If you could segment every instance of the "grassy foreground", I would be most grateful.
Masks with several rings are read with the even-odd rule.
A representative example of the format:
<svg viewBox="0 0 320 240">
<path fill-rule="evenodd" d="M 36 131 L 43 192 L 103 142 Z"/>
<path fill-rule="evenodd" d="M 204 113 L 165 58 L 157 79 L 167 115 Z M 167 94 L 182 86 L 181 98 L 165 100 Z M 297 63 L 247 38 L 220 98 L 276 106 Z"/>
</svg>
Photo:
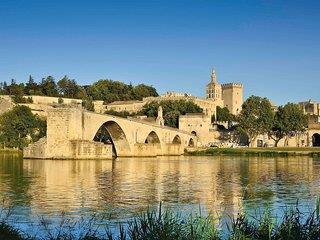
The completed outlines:
<svg viewBox="0 0 320 240">
<path fill-rule="evenodd" d="M 30 236 L 18 229 L 7 224 L 4 220 L 0 221 L 0 239 L 11 240 L 43 239 L 58 240 L 66 239 L 67 240 L 98 240 L 102 239 L 115 240 L 219 240 L 223 239 L 232 240 L 299 240 L 303 239 L 310 240 L 320 240 L 320 200 L 318 199 L 315 210 L 307 214 L 302 214 L 298 208 L 292 208 L 286 211 L 280 220 L 273 216 L 269 210 L 265 210 L 263 214 L 252 216 L 245 214 L 240 214 L 233 218 L 227 226 L 220 226 L 215 223 L 220 219 L 214 219 L 209 216 L 204 217 L 200 215 L 195 216 L 183 217 L 168 210 L 163 211 L 160 204 L 159 211 L 149 211 L 124 224 L 120 224 L 117 230 L 113 231 L 108 230 L 108 226 L 102 226 L 105 231 L 101 234 L 101 225 L 92 219 L 88 221 L 81 221 L 74 223 L 65 220 L 59 225 L 53 229 L 49 229 L 45 221 L 38 223 L 44 230 L 40 237 L 34 236 Z"/>
<path fill-rule="evenodd" d="M 187 151 L 185 155 L 198 156 L 204 156 L 227 155 L 232 155 L 253 156 L 308 156 L 320 156 L 320 148 L 314 147 L 300 147 L 302 148 L 294 147 L 278 147 L 276 148 L 271 148 L 211 148 L 203 149 L 192 151 Z"/>
</svg>

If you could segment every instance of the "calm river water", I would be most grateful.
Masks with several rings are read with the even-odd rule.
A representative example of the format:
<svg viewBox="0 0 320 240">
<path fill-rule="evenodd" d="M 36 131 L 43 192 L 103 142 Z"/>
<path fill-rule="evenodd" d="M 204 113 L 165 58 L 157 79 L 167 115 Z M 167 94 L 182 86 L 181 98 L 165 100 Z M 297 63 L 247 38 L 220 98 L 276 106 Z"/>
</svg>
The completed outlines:
<svg viewBox="0 0 320 240">
<path fill-rule="evenodd" d="M 315 199 L 320 193 L 320 159 L 305 157 L 279 158 L 237 157 L 231 156 L 217 157 L 172 157 L 150 158 L 126 158 L 114 160 L 95 161 L 91 160 L 23 160 L 21 156 L 10 154 L 0 154 L 0 197 L 2 206 L 12 206 L 15 219 L 22 222 L 33 221 L 41 216 L 54 218 L 63 212 L 72 218 L 89 216 L 94 212 L 106 214 L 113 219 L 122 220 L 145 210 L 149 207 L 156 207 L 161 200 L 166 206 L 188 212 L 201 210 L 206 212 L 219 213 L 226 212 L 231 215 L 243 210 L 250 211 L 267 203 L 273 210 L 281 212 L 284 206 L 295 204 L 298 198 L 301 206 L 306 209 L 313 206 Z"/>
</svg>

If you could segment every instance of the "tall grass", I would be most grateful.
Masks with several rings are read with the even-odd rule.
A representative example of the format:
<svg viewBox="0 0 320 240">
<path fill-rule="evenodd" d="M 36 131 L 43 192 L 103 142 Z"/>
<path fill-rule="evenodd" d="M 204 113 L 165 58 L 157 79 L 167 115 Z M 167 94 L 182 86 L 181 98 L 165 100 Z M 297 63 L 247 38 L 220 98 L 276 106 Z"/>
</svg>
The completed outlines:
<svg viewBox="0 0 320 240">
<path fill-rule="evenodd" d="M 207 149 L 192 151 L 185 151 L 185 155 L 196 156 L 210 156 L 229 155 L 227 156 L 233 155 L 248 156 L 271 157 L 280 157 L 299 156 L 303 156 L 316 157 L 320 156 L 320 151 L 316 148 L 207 148 Z"/>
<path fill-rule="evenodd" d="M 68 220 L 64 220 L 54 228 L 50 228 L 49 224 L 45 221 L 40 221 L 39 225 L 43 228 L 41 236 L 29 236 L 18 229 L 10 225 L 4 220 L 0 220 L 0 240 L 23 240 L 32 239 L 36 240 L 40 239 L 59 240 L 100 240 L 104 239 L 111 240 L 218 240 L 222 239 L 233 240 L 298 240 L 302 239 L 311 240 L 320 240 L 320 198 L 318 198 L 314 210 L 306 214 L 302 213 L 297 206 L 287 209 L 284 213 L 282 218 L 280 219 L 273 215 L 270 209 L 266 208 L 262 214 L 255 214 L 252 216 L 246 213 L 240 213 L 235 217 L 230 219 L 226 226 L 219 226 L 211 216 L 191 215 L 184 217 L 178 213 L 174 213 L 169 210 L 163 210 L 161 203 L 158 210 L 149 210 L 124 224 L 120 224 L 117 228 L 112 230 L 108 224 L 102 224 L 94 217 L 88 220 L 82 220 L 75 222 Z"/>
</svg>

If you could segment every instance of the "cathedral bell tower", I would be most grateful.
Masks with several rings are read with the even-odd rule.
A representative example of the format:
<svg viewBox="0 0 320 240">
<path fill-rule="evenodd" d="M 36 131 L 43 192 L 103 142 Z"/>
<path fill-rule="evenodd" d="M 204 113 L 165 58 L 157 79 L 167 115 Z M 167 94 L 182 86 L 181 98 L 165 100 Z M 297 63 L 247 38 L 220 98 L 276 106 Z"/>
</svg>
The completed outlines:
<svg viewBox="0 0 320 240">
<path fill-rule="evenodd" d="M 222 100 L 222 88 L 220 84 L 219 84 L 217 80 L 216 71 L 213 69 L 212 68 L 211 75 L 211 80 L 208 85 L 207 83 L 206 90 L 206 99 L 218 100 Z"/>
</svg>

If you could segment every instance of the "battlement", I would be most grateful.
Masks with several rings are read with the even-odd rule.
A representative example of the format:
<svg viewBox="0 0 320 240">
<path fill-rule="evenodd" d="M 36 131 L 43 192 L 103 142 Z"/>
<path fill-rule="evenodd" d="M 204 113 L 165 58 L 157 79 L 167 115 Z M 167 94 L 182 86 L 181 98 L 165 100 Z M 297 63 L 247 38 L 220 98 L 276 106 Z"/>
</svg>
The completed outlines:
<svg viewBox="0 0 320 240">
<path fill-rule="evenodd" d="M 222 86 L 222 89 L 229 88 L 238 87 L 239 88 L 243 88 L 243 84 L 239 83 L 228 83 L 220 85 Z"/>
</svg>

